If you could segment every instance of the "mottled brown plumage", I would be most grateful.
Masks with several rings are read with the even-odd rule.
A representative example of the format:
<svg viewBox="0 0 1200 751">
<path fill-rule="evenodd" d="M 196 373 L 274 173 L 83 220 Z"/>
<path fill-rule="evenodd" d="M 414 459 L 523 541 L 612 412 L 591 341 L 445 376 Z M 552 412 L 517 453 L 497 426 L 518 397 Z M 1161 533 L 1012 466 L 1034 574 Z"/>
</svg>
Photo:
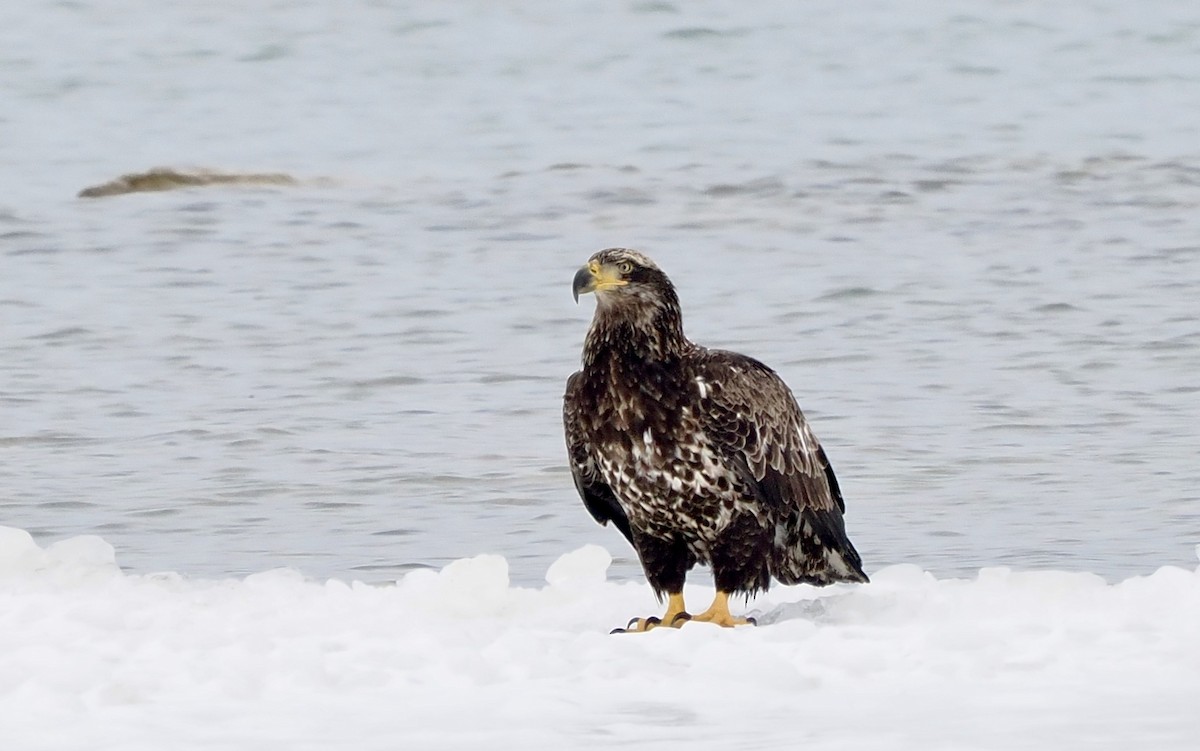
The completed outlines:
<svg viewBox="0 0 1200 751">
<path fill-rule="evenodd" d="M 574 294 L 596 291 L 597 308 L 584 344 L 581 370 L 569 378 L 564 399 L 564 423 L 573 479 L 587 509 L 599 523 L 612 522 L 636 549 L 650 584 L 658 596 L 680 594 L 687 571 L 698 562 L 711 566 L 718 592 L 751 594 L 768 588 L 772 577 L 786 584 L 867 581 L 858 555 L 844 532 L 842 495 L 826 456 L 788 388 L 773 370 L 746 355 L 696 346 L 684 336 L 678 297 L 669 279 L 650 259 L 635 251 L 617 248 L 598 251 L 575 277 Z"/>
</svg>

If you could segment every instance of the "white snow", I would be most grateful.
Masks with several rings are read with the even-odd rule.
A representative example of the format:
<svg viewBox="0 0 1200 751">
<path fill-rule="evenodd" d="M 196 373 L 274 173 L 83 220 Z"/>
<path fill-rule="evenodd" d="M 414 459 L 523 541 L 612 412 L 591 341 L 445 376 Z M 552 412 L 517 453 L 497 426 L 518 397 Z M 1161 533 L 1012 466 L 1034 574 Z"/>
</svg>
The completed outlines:
<svg viewBox="0 0 1200 751">
<path fill-rule="evenodd" d="M 970 579 L 940 579 L 907 564 L 877 571 L 870 585 L 827 588 L 779 587 L 748 605 L 761 626 L 727 631 L 702 624 L 638 635 L 608 635 L 608 629 L 659 609 L 645 584 L 606 582 L 611 556 L 598 546 L 587 546 L 558 558 L 540 589 L 510 586 L 506 560 L 489 554 L 454 562 L 440 571 L 415 570 L 393 585 L 310 581 L 291 569 L 266 571 L 238 580 L 194 580 L 172 574 L 128 575 L 118 569 L 112 547 L 97 537 L 77 537 L 42 547 L 21 529 L 0 528 L 0 732 L 6 749 L 356 749 L 609 747 L 679 742 L 700 748 L 929 749 L 1194 748 L 1200 733 L 1200 572 L 1171 567 L 1113 584 L 1090 574 L 986 568 Z M 698 574 L 686 594 L 693 609 L 705 606 L 712 590 Z"/>
</svg>

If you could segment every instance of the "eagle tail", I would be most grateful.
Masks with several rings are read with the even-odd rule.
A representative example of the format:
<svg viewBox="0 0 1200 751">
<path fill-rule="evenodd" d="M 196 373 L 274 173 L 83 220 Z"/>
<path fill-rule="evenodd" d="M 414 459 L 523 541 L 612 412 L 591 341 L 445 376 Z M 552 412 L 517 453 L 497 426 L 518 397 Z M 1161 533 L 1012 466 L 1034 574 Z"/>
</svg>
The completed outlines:
<svg viewBox="0 0 1200 751">
<path fill-rule="evenodd" d="M 785 585 L 804 583 L 822 586 L 838 582 L 869 582 L 868 578 L 862 568 L 862 560 L 846 534 L 842 515 L 839 509 L 822 509 L 804 508 L 799 514 L 777 524 L 773 553 L 771 557 L 771 574 Z"/>
</svg>

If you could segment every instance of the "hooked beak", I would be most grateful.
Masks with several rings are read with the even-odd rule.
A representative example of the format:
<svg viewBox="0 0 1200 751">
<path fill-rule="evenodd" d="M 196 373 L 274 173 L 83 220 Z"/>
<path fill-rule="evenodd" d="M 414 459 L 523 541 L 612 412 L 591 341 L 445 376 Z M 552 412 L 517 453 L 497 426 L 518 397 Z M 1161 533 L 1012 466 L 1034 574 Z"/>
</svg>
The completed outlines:
<svg viewBox="0 0 1200 751">
<path fill-rule="evenodd" d="M 616 269 L 593 260 L 576 272 L 573 282 L 573 295 L 577 303 L 579 295 L 597 291 L 601 291 L 630 284 Z"/>
<path fill-rule="evenodd" d="M 591 266 L 589 265 L 583 267 L 578 270 L 574 277 L 572 289 L 574 299 L 577 304 L 580 294 L 592 293 L 596 288 L 596 277 Z"/>
</svg>

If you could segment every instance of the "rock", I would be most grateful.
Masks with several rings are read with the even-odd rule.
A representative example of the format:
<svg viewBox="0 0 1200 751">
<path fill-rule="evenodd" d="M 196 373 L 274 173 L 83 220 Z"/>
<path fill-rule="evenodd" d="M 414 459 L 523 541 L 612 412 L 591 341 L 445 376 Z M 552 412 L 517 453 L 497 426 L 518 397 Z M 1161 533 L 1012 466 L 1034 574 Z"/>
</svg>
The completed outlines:
<svg viewBox="0 0 1200 751">
<path fill-rule="evenodd" d="M 161 191 L 193 187 L 223 185 L 274 186 L 292 186 L 300 184 L 295 178 L 283 173 L 224 173 L 206 170 L 180 171 L 169 168 L 155 168 L 145 172 L 126 174 L 110 182 L 86 188 L 78 193 L 79 197 L 88 198 L 103 197 L 131 193 Z"/>
</svg>

